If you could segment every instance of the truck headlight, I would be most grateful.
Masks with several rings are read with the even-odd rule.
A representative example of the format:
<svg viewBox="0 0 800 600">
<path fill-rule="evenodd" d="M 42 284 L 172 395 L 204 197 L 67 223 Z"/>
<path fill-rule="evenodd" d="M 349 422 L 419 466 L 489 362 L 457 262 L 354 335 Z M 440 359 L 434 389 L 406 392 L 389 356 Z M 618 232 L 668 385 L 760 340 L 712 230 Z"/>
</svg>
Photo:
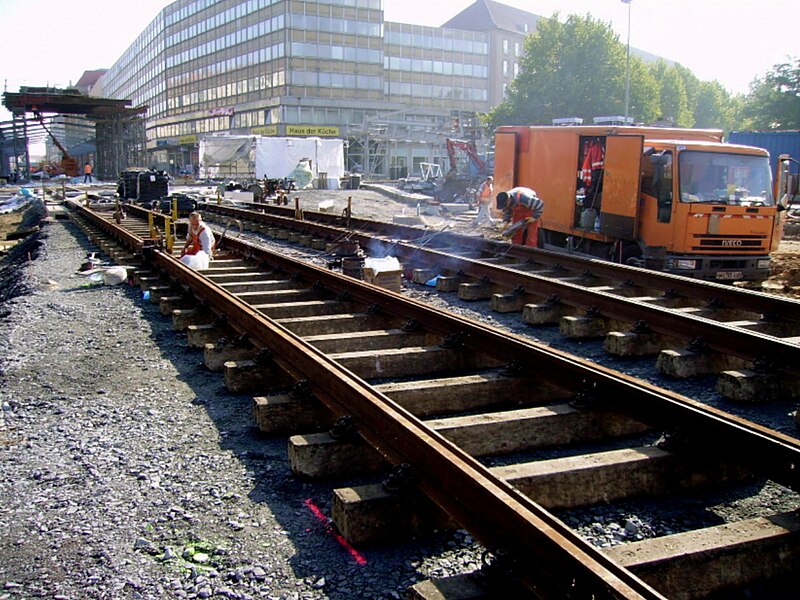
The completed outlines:
<svg viewBox="0 0 800 600">
<path fill-rule="evenodd" d="M 761 270 L 764 269 L 764 270 L 770 268 L 771 261 L 770 257 L 765 259 L 759 259 L 757 262 L 757 269 Z"/>
<path fill-rule="evenodd" d="M 692 270 L 696 269 L 697 265 L 697 261 L 693 259 L 676 259 L 674 262 L 674 267 L 677 269 L 688 270 Z"/>
</svg>

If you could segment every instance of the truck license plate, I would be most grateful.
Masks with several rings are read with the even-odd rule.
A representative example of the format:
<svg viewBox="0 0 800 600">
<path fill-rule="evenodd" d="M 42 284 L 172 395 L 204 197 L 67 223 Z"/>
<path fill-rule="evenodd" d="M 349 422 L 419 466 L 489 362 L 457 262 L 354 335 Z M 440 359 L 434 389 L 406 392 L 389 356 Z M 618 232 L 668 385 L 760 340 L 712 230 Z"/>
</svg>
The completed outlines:
<svg viewBox="0 0 800 600">
<path fill-rule="evenodd" d="M 721 280 L 737 280 L 743 278 L 743 271 L 720 271 L 715 274 L 716 279 Z"/>
</svg>

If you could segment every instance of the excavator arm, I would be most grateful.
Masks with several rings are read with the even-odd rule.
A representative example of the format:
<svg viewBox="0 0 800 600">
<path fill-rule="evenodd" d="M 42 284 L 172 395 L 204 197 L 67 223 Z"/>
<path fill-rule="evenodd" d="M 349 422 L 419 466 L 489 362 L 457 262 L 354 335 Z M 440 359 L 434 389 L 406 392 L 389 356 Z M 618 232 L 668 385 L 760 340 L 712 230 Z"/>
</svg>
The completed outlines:
<svg viewBox="0 0 800 600">
<path fill-rule="evenodd" d="M 451 171 L 455 171 L 457 167 L 456 155 L 455 153 L 456 149 L 463 151 L 467 155 L 468 159 L 474 163 L 480 173 L 485 172 L 485 165 L 483 161 L 478 155 L 474 142 L 460 140 L 446 139 L 446 145 Z"/>
<path fill-rule="evenodd" d="M 67 150 L 52 133 L 45 123 L 44 118 L 39 111 L 34 108 L 32 112 L 41 125 L 42 127 L 52 140 L 54 144 L 62 154 L 61 167 L 62 170 L 67 176 L 74 177 L 78 175 L 78 168 L 77 161 L 71 156 Z"/>
</svg>

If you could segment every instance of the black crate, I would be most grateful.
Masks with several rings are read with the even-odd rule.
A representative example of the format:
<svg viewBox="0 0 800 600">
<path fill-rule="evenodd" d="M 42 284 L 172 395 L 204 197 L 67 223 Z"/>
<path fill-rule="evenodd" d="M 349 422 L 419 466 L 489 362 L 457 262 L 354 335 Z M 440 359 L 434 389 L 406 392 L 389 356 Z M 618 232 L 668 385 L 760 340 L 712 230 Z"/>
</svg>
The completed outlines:
<svg viewBox="0 0 800 600">
<path fill-rule="evenodd" d="M 118 184 L 117 193 L 121 198 L 128 199 L 140 202 L 147 202 L 159 199 L 169 194 L 168 186 L 169 178 L 166 172 L 162 171 L 144 170 L 126 170 L 121 173 Z"/>
</svg>

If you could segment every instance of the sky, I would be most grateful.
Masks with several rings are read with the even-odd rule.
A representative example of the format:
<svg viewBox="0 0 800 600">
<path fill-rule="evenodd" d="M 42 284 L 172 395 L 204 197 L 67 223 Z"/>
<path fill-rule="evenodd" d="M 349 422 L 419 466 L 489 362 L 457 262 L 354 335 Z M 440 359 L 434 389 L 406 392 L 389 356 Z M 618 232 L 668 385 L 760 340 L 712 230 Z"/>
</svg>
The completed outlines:
<svg viewBox="0 0 800 600">
<path fill-rule="evenodd" d="M 552 16 L 557 10 L 562 19 L 571 13 L 588 14 L 611 25 L 624 43 L 628 37 L 628 9 L 631 17 L 630 38 L 632 46 L 683 64 L 703 80 L 717 79 L 732 93 L 746 93 L 752 80 L 763 75 L 775 64 L 800 56 L 800 37 L 797 33 L 798 0 L 634 0 L 628 5 L 619 0 L 504 0 L 503 3 L 543 16 Z M 162 8 L 171 4 L 165 0 L 4 0 L 0 0 L 0 81 L 5 91 L 17 92 L 20 85 L 64 87 L 77 81 L 84 70 L 109 68 Z M 389 21 L 438 26 L 471 4 L 472 0 L 384 0 L 385 19 Z M 0 107 L 0 121 L 10 120 L 10 113 Z"/>
</svg>

